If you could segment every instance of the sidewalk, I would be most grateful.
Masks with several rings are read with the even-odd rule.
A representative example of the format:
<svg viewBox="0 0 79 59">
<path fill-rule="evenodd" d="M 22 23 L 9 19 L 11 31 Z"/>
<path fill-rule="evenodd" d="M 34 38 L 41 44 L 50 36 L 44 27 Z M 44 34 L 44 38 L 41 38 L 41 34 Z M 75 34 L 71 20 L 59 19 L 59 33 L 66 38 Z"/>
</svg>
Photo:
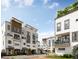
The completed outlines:
<svg viewBox="0 0 79 59">
<path fill-rule="evenodd" d="M 23 56 L 19 55 L 21 56 L 6 56 L 1 59 L 49 59 L 45 57 L 47 55 L 21 55 Z"/>
</svg>

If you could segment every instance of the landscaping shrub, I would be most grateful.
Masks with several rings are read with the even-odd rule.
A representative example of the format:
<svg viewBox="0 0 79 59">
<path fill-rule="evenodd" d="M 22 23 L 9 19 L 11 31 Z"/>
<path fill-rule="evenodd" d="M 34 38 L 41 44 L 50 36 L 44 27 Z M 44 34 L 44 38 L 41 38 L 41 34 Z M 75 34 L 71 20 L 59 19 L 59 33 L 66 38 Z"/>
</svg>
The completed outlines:
<svg viewBox="0 0 79 59">
<path fill-rule="evenodd" d="M 6 56 L 6 53 L 1 53 L 1 57 Z"/>
<path fill-rule="evenodd" d="M 70 54 L 65 54 L 61 57 L 68 58 L 72 58 L 72 55 Z"/>
<path fill-rule="evenodd" d="M 72 59 L 72 55 L 70 54 L 65 54 L 62 56 L 61 54 L 60 56 L 56 55 L 48 55 L 45 57 L 49 58 L 58 59 Z"/>
</svg>

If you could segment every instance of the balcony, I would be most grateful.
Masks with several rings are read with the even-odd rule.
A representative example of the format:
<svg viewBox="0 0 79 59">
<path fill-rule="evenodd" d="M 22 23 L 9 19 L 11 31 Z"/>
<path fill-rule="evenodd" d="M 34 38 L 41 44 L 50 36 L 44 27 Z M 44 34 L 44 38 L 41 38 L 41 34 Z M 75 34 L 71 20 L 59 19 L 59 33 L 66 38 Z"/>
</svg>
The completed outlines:
<svg viewBox="0 0 79 59">
<path fill-rule="evenodd" d="M 22 33 L 22 29 L 20 27 L 20 29 L 12 27 L 12 30 L 10 31 L 20 34 Z"/>
<path fill-rule="evenodd" d="M 19 40 L 20 40 L 20 35 L 14 34 L 14 39 Z"/>
<path fill-rule="evenodd" d="M 64 39 L 66 40 L 60 39 L 62 40 L 56 40 L 55 43 L 55 47 L 66 47 L 70 46 L 70 40 L 68 39 Z"/>
</svg>

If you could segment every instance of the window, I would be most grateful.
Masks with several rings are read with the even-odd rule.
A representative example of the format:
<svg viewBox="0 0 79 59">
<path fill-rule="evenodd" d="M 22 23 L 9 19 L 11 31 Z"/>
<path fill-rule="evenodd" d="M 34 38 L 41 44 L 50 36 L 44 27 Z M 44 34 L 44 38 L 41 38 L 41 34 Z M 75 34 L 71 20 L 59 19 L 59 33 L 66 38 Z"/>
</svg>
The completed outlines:
<svg viewBox="0 0 79 59">
<path fill-rule="evenodd" d="M 37 46 L 40 47 L 40 45 Z"/>
<path fill-rule="evenodd" d="M 4 46 L 4 42 L 3 40 L 3 44 Z"/>
<path fill-rule="evenodd" d="M 22 37 L 22 39 L 26 39 L 26 37 Z"/>
<path fill-rule="evenodd" d="M 21 28 L 18 28 L 13 26 L 12 28 L 12 32 L 15 32 L 21 34 Z"/>
<path fill-rule="evenodd" d="M 67 29 L 69 29 L 69 20 L 70 19 L 64 21 L 64 27 L 65 31 Z"/>
<path fill-rule="evenodd" d="M 37 43 L 35 41 L 35 34 L 32 35 L 33 40 L 33 44 Z"/>
<path fill-rule="evenodd" d="M 61 43 L 61 37 L 57 37 L 57 40 L 54 42 L 57 44 Z"/>
<path fill-rule="evenodd" d="M 58 50 L 65 50 L 65 48 L 58 48 Z"/>
<path fill-rule="evenodd" d="M 52 52 L 55 53 L 55 48 L 53 48 Z"/>
<path fill-rule="evenodd" d="M 77 32 L 73 32 L 72 35 L 72 42 L 77 42 L 78 40 L 78 32 L 76 31 Z"/>
<path fill-rule="evenodd" d="M 8 44 L 11 44 L 12 43 L 11 40 L 8 40 Z"/>
<path fill-rule="evenodd" d="M 58 37 L 58 41 L 61 41 L 61 37 Z"/>
<path fill-rule="evenodd" d="M 49 39 L 49 48 L 51 45 L 51 41 Z"/>
<path fill-rule="evenodd" d="M 33 33 L 32 37 L 35 42 L 35 35 Z"/>
<path fill-rule="evenodd" d="M 27 47 L 30 47 L 30 45 L 27 45 Z"/>
<path fill-rule="evenodd" d="M 78 21 L 78 19 L 75 20 Z"/>
<path fill-rule="evenodd" d="M 16 34 L 14 34 L 14 39 L 18 39 L 19 41 L 20 37 L 20 36 Z"/>
<path fill-rule="evenodd" d="M 69 34 L 63 35 L 61 39 L 63 40 L 61 40 L 63 44 L 64 43 L 69 43 L 70 41 L 70 35 Z"/>
<path fill-rule="evenodd" d="M 57 23 L 57 31 L 61 31 L 61 23 Z"/>
<path fill-rule="evenodd" d="M 30 32 L 27 32 L 27 43 L 30 43 Z"/>
<path fill-rule="evenodd" d="M 21 33 L 24 34 L 24 32 Z"/>
<path fill-rule="evenodd" d="M 27 43 L 22 43 L 25 45 Z"/>
<path fill-rule="evenodd" d="M 52 46 L 54 46 L 54 40 L 52 40 Z"/>
<path fill-rule="evenodd" d="M 10 30 L 10 25 L 8 25 L 8 30 Z"/>
<path fill-rule="evenodd" d="M 37 42 L 33 41 L 33 45 L 34 44 Z"/>
<path fill-rule="evenodd" d="M 17 46 L 19 46 L 19 44 L 17 43 L 14 44 Z"/>
<path fill-rule="evenodd" d="M 68 42 L 66 43 L 70 42 L 70 35 L 65 35 L 65 40 L 66 38 L 65 42 Z"/>
<path fill-rule="evenodd" d="M 33 47 L 35 47 L 34 45 Z"/>
</svg>

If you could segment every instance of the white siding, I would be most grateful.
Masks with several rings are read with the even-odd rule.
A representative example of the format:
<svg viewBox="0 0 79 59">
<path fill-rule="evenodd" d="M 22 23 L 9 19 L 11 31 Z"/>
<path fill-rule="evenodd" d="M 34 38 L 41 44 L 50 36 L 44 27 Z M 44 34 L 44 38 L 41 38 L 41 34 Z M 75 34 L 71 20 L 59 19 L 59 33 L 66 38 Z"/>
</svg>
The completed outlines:
<svg viewBox="0 0 79 59">
<path fill-rule="evenodd" d="M 78 11 L 75 11 L 71 13 L 61 17 L 55 20 L 55 26 L 56 32 L 55 30 L 55 35 L 59 35 L 58 34 L 60 35 L 64 33 L 64 34 L 68 32 L 70 33 L 70 46 L 68 47 L 64 47 L 67 49 L 65 51 L 61 51 L 57 50 L 59 48 L 55 48 L 57 54 L 60 55 L 66 53 L 68 53 L 72 51 L 74 45 L 75 47 L 75 45 L 79 43 L 77 42 L 72 42 L 72 32 L 78 31 L 78 21 L 75 20 L 78 19 Z M 69 19 L 70 21 L 70 25 L 69 26 L 70 28 L 66 30 L 64 30 L 64 21 L 66 20 Z M 57 23 L 58 23 L 61 22 L 61 31 L 57 32 Z"/>
</svg>

